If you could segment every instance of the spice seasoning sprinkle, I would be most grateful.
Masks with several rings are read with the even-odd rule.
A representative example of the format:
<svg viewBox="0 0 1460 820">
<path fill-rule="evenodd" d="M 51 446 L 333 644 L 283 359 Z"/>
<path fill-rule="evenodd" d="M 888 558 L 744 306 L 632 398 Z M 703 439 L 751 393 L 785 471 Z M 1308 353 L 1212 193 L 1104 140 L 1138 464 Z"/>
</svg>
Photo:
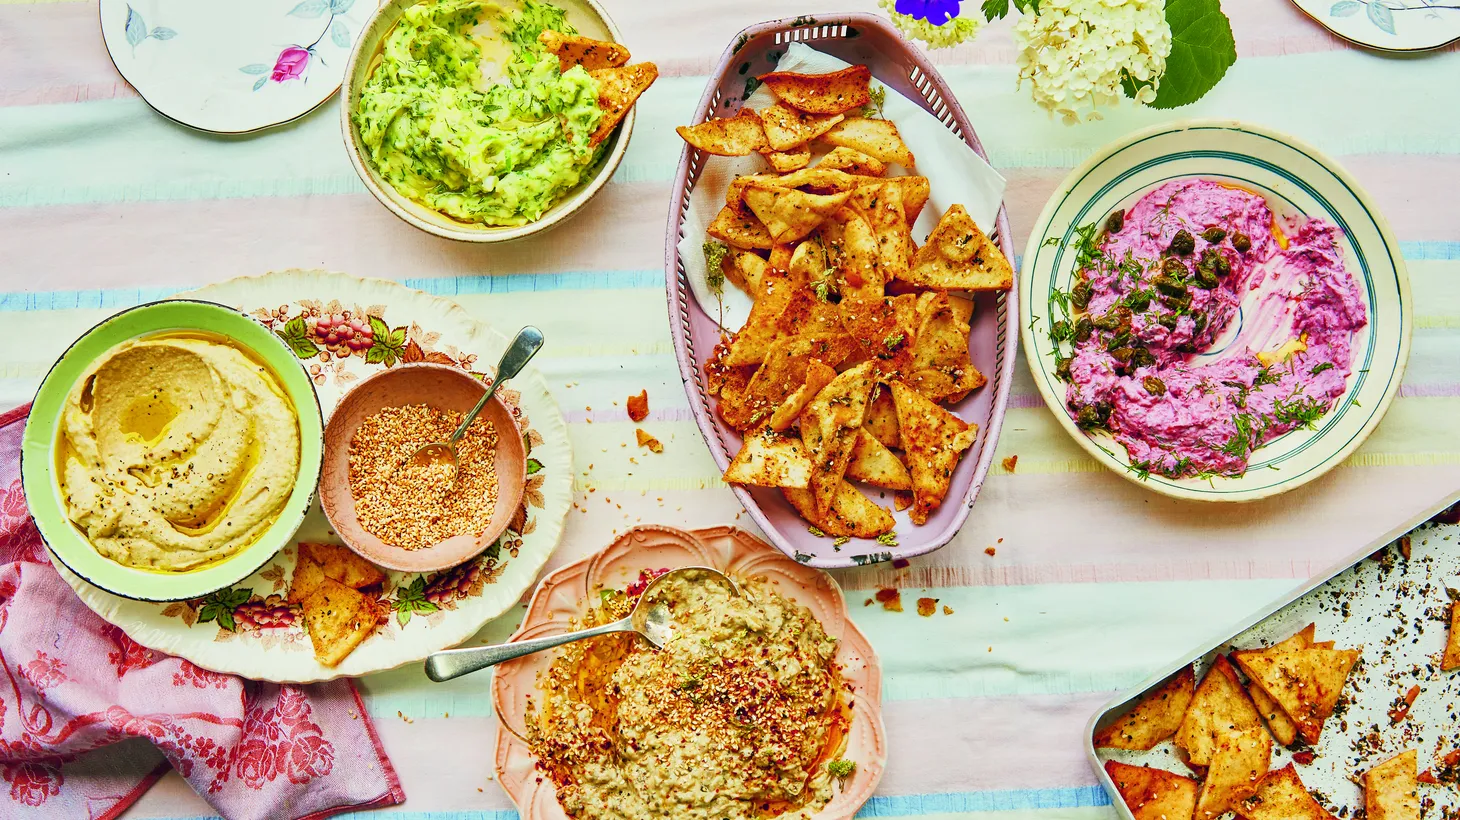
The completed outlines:
<svg viewBox="0 0 1460 820">
<path fill-rule="evenodd" d="M 447 440 L 463 421 L 465 414 L 418 404 L 385 408 L 365 418 L 351 440 L 349 451 L 349 481 L 361 527 L 389 544 L 406 549 L 419 549 L 456 535 L 481 533 L 489 525 L 497 500 L 498 484 L 495 468 L 497 433 L 490 421 L 476 420 L 457 443 L 458 464 L 454 483 L 448 463 L 417 464 L 411 459 L 416 450 L 428 443 Z"/>
</svg>

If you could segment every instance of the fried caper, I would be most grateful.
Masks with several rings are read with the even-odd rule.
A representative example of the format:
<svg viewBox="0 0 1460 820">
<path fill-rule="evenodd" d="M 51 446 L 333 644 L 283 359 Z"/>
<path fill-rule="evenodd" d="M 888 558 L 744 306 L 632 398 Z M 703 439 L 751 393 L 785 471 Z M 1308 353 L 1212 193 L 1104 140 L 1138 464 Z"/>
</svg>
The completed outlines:
<svg viewBox="0 0 1460 820">
<path fill-rule="evenodd" d="M 1241 253 L 1247 253 L 1251 248 L 1251 239 L 1245 234 L 1238 232 L 1233 235 L 1232 241 L 1232 245 L 1234 249 Z"/>
<path fill-rule="evenodd" d="M 1169 296 L 1181 296 L 1187 294 L 1187 288 L 1185 284 L 1179 280 L 1167 275 L 1163 273 L 1152 280 L 1153 286 L 1164 295 Z"/>
<path fill-rule="evenodd" d="M 1167 389 L 1163 381 L 1159 378 L 1155 376 L 1148 376 L 1143 379 L 1142 384 L 1149 395 L 1160 396 L 1165 394 Z"/>
<path fill-rule="evenodd" d="M 1074 329 L 1074 340 L 1078 343 L 1082 343 L 1088 341 L 1093 335 L 1094 331 L 1094 327 L 1093 323 L 1088 316 L 1082 316 L 1076 323 Z"/>
<path fill-rule="evenodd" d="M 1118 209 L 1110 214 L 1105 224 L 1105 228 L 1108 233 L 1118 233 L 1124 228 L 1125 214 L 1124 209 Z"/>
<path fill-rule="evenodd" d="M 1126 301 L 1131 310 L 1136 313 L 1143 313 L 1149 309 L 1151 302 L 1151 294 L 1147 291 L 1140 290 L 1132 292 L 1128 297 Z"/>
<path fill-rule="evenodd" d="M 1163 263 L 1161 268 L 1163 273 L 1168 276 L 1179 281 L 1185 277 L 1189 272 L 1187 266 L 1179 260 L 1173 257 L 1168 257 Z"/>
<path fill-rule="evenodd" d="M 1213 226 L 1208 228 L 1202 232 L 1201 236 L 1208 242 L 1214 244 L 1219 243 L 1226 238 L 1227 232 L 1222 228 Z"/>
<path fill-rule="evenodd" d="M 1079 310 L 1084 310 L 1086 309 L 1093 294 L 1093 289 L 1091 285 L 1088 281 L 1082 280 L 1075 284 L 1071 291 L 1070 297 L 1072 305 Z"/>
<path fill-rule="evenodd" d="M 1057 359 L 1055 371 L 1056 377 L 1067 382 L 1072 380 L 1071 371 L 1072 357 L 1062 357 Z"/>
<path fill-rule="evenodd" d="M 1185 229 L 1181 229 L 1174 236 L 1168 248 L 1169 253 L 1180 256 L 1187 256 L 1193 253 L 1195 249 L 1195 237 Z"/>
</svg>

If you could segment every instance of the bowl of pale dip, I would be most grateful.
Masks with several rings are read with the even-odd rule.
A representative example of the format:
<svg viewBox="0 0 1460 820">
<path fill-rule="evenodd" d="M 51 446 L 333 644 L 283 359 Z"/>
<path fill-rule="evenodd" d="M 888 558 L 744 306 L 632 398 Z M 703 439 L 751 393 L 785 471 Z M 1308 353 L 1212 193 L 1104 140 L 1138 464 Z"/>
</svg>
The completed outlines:
<svg viewBox="0 0 1460 820">
<path fill-rule="evenodd" d="M 431 234 L 462 241 L 489 243 L 521 238 L 557 225 L 582 209 L 608 182 L 626 153 L 635 115 L 629 108 L 619 125 L 599 97 L 608 80 L 599 71 L 615 72 L 628 57 L 627 50 L 594 49 L 589 63 L 568 67 L 542 43 L 541 37 L 584 37 L 612 44 L 621 40 L 617 29 L 595 0 L 386 0 L 367 24 L 356 44 L 342 88 L 341 125 L 352 164 L 370 193 L 397 217 Z M 651 64 L 629 67 L 657 73 Z"/>
<path fill-rule="evenodd" d="M 312 503 L 321 465 L 323 421 L 312 383 L 287 344 L 264 326 L 233 308 L 204 301 L 168 300 L 132 308 L 108 318 L 81 337 L 57 360 L 36 394 L 22 445 L 22 477 L 27 503 L 52 554 L 72 572 L 101 589 L 130 598 L 161 601 L 197 598 L 236 583 L 258 569 L 291 539 Z"/>
</svg>

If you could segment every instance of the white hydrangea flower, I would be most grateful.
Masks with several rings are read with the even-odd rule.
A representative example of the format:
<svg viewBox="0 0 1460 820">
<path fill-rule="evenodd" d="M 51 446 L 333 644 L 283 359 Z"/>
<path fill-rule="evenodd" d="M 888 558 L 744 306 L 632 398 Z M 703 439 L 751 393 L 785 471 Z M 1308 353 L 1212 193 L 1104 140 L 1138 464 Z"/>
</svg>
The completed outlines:
<svg viewBox="0 0 1460 820">
<path fill-rule="evenodd" d="M 1120 80 L 1127 75 L 1145 86 L 1137 92 L 1136 101 L 1145 105 L 1153 100 L 1171 48 L 1171 31 L 1164 14 L 1164 0 L 1042 0 L 1038 15 L 1021 14 L 1014 28 L 1014 42 L 1020 48 L 1018 83 L 1030 81 L 1034 101 L 1070 123 L 1101 118 L 1099 107 L 1116 104 L 1124 96 Z"/>
<path fill-rule="evenodd" d="M 983 20 L 975 15 L 952 17 L 941 25 L 935 25 L 926 20 L 898 13 L 895 9 L 895 0 L 878 0 L 879 5 L 889 17 L 895 26 L 905 37 L 923 42 L 929 48 L 934 49 L 951 47 L 974 39 L 982 28 Z"/>
</svg>

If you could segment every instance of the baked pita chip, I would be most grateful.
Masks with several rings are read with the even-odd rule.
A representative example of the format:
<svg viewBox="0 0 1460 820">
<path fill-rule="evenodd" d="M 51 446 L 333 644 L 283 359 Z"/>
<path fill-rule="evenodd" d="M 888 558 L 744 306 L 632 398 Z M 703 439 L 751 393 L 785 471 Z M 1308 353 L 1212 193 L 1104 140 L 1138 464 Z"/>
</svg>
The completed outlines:
<svg viewBox="0 0 1460 820">
<path fill-rule="evenodd" d="M 782 493 L 803 518 L 829 536 L 871 539 L 891 531 L 895 525 L 895 520 L 890 512 L 877 504 L 845 480 L 837 486 L 829 510 L 818 510 L 813 492 L 809 489 L 782 488 Z"/>
<path fill-rule="evenodd" d="M 846 473 L 846 478 L 875 486 L 896 490 L 908 491 L 912 489 L 912 480 L 907 468 L 894 454 L 864 428 L 859 432 Z"/>
<path fill-rule="evenodd" d="M 325 666 L 334 667 L 347 656 L 367 637 L 374 631 L 378 621 L 378 612 L 374 598 L 330 578 L 324 578 L 316 589 L 304 598 L 301 605 L 306 628 L 314 648 L 316 659 Z"/>
<path fill-rule="evenodd" d="M 840 121 L 820 136 L 822 141 L 833 146 L 851 148 L 885 163 L 894 163 L 910 169 L 915 165 L 914 155 L 902 139 L 895 124 L 889 120 L 855 117 Z"/>
<path fill-rule="evenodd" d="M 731 251 L 722 262 L 722 271 L 732 283 L 754 298 L 762 291 L 765 277 L 770 269 L 766 260 L 755 253 L 731 247 Z"/>
<path fill-rule="evenodd" d="M 841 334 L 845 332 L 837 306 L 819 297 L 814 287 L 792 284 L 793 291 L 790 299 L 776 321 L 777 330 L 784 336 L 811 334 Z"/>
<path fill-rule="evenodd" d="M 791 281 L 801 288 L 806 288 L 823 301 L 829 300 L 835 289 L 836 262 L 831 248 L 824 242 L 822 229 L 818 229 L 795 247 L 788 269 Z"/>
<path fill-rule="evenodd" d="M 888 177 L 886 183 L 898 186 L 901 190 L 904 213 L 910 229 L 913 226 L 930 196 L 930 181 L 924 176 L 911 175 L 907 176 Z M 876 179 L 864 178 L 870 182 Z"/>
<path fill-rule="evenodd" d="M 720 416 L 732 427 L 741 431 L 756 429 L 767 423 L 778 408 L 805 382 L 807 371 L 813 359 L 833 366 L 856 346 L 846 334 L 810 334 L 782 339 L 772 344 L 763 362 L 750 379 L 744 391 L 733 400 L 721 399 Z"/>
<path fill-rule="evenodd" d="M 975 442 L 978 428 L 953 415 L 902 382 L 893 382 L 891 388 L 897 415 L 901 441 L 911 468 L 915 501 L 909 515 L 914 523 L 921 525 L 941 506 L 951 484 L 953 473 L 963 454 Z"/>
<path fill-rule="evenodd" d="M 801 111 L 816 114 L 843 114 L 866 105 L 870 102 L 870 70 L 864 65 L 852 65 L 838 71 L 824 74 L 802 74 L 790 72 L 774 72 L 757 77 L 780 101 Z"/>
<path fill-rule="evenodd" d="M 857 212 L 849 208 L 844 208 L 835 213 L 833 220 L 840 225 L 841 237 L 840 264 L 837 271 L 838 289 L 844 300 L 850 298 L 862 302 L 874 302 L 882 299 L 887 281 L 882 270 L 876 235 L 869 223 Z"/>
<path fill-rule="evenodd" d="M 1303 784 L 1292 763 L 1280 769 L 1270 771 L 1260 780 L 1251 794 L 1241 798 L 1233 807 L 1239 818 L 1246 820 L 1335 820 L 1331 814 L 1316 802 Z"/>
<path fill-rule="evenodd" d="M 578 35 L 571 35 L 548 29 L 540 33 L 538 39 L 546 51 L 558 57 L 560 61 L 560 69 L 563 73 L 575 66 L 581 66 L 588 71 L 624 66 L 630 58 L 630 52 L 626 47 L 613 42 L 598 40 Z"/>
<path fill-rule="evenodd" d="M 761 278 L 761 290 L 756 294 L 744 326 L 735 334 L 723 359 L 723 365 L 730 367 L 758 364 L 764 361 L 770 346 L 783 335 L 777 325 L 777 320 L 790 302 L 795 291 L 786 276 L 778 271 L 770 270 Z"/>
<path fill-rule="evenodd" d="M 885 446 L 891 449 L 901 449 L 901 441 L 895 407 L 890 390 L 879 385 L 874 391 L 874 396 L 869 405 L 864 427 Z"/>
<path fill-rule="evenodd" d="M 737 201 L 732 204 L 726 205 L 706 229 L 706 235 L 734 248 L 771 250 L 775 244 L 768 229 L 743 202 Z"/>
<path fill-rule="evenodd" d="M 1097 732 L 1094 737 L 1094 745 L 1098 748 L 1107 748 L 1131 750 L 1149 750 L 1175 734 L 1192 699 L 1195 684 L 1193 668 L 1189 664 L 1164 684 L 1148 693 L 1129 711 Z"/>
<path fill-rule="evenodd" d="M 1195 816 L 1199 820 L 1213 820 L 1227 813 L 1239 799 L 1251 793 L 1269 769 L 1272 752 L 1272 737 L 1263 727 L 1257 726 L 1239 730 L 1222 729 L 1218 734 L 1208 770 L 1198 799 Z"/>
<path fill-rule="evenodd" d="M 1262 726 L 1262 719 L 1251 699 L 1240 683 L 1236 673 L 1225 655 L 1218 655 L 1195 691 L 1191 702 L 1175 736 L 1175 745 L 1186 751 L 1188 762 L 1195 766 L 1209 766 L 1220 732 L 1227 730 L 1243 731 L 1250 728 Z"/>
<path fill-rule="evenodd" d="M 871 228 L 878 244 L 878 256 L 883 282 L 905 278 L 916 250 L 902 204 L 902 187 L 889 183 L 858 187 L 852 193 L 847 205 L 858 210 Z"/>
<path fill-rule="evenodd" d="M 772 150 L 785 151 L 802 146 L 831 129 L 845 119 L 841 114 L 823 115 L 799 111 L 783 103 L 777 103 L 760 111 L 768 142 Z"/>
<path fill-rule="evenodd" d="M 1364 798 L 1367 820 L 1420 820 L 1421 814 L 1417 791 L 1418 763 L 1417 750 L 1410 749 L 1370 769 L 1366 774 L 1364 782 Z"/>
<path fill-rule="evenodd" d="M 826 170 L 839 170 L 850 174 L 875 177 L 885 176 L 887 165 L 882 161 L 849 147 L 837 147 L 827 153 L 815 167 Z"/>
<path fill-rule="evenodd" d="M 777 243 L 771 249 L 768 258 L 768 266 L 778 271 L 785 272 L 789 270 L 790 262 L 794 252 L 795 245 L 788 243 Z"/>
<path fill-rule="evenodd" d="M 1194 812 L 1198 787 L 1196 781 L 1166 770 L 1132 765 L 1109 759 L 1105 764 L 1105 769 L 1135 820 L 1191 820 Z"/>
<path fill-rule="evenodd" d="M 819 393 L 837 376 L 833 367 L 813 358 L 807 365 L 804 383 L 788 396 L 774 411 L 768 423 L 769 428 L 778 432 L 785 432 L 797 421 L 807 405 Z"/>
<path fill-rule="evenodd" d="M 939 403 L 957 403 L 986 383 L 986 378 L 970 361 L 968 319 L 972 312 L 972 302 L 940 291 L 919 293 L 916 305 L 917 322 L 908 375 L 905 381 L 924 395 Z"/>
<path fill-rule="evenodd" d="M 287 593 L 287 601 L 292 604 L 299 604 L 319 587 L 326 577 L 322 566 L 318 561 L 308 560 L 301 554 L 295 565 Z"/>
<path fill-rule="evenodd" d="M 1233 659 L 1244 671 L 1254 686 L 1262 689 L 1298 727 L 1299 733 L 1309 744 L 1318 743 L 1325 721 L 1333 712 L 1350 672 L 1360 655 L 1358 650 L 1343 650 L 1312 647 L 1301 649 L 1278 649 L 1274 647 L 1262 650 L 1242 650 L 1233 653 Z"/>
<path fill-rule="evenodd" d="M 746 187 L 742 193 L 745 204 L 767 228 L 775 243 L 788 243 L 803 239 L 839 208 L 850 195 L 846 192 L 828 195 L 812 194 L 793 189 L 755 183 Z"/>
<path fill-rule="evenodd" d="M 1270 731 L 1279 744 L 1283 746 L 1290 746 L 1296 742 L 1298 734 L 1297 726 L 1275 701 L 1266 694 L 1260 687 L 1249 684 L 1247 688 L 1248 692 L 1267 724 Z M 1304 629 L 1272 647 L 1275 650 L 1299 649 L 1314 646 L 1315 625 L 1310 623 Z M 1327 642 L 1327 648 L 1332 648 L 1332 642 Z"/>
<path fill-rule="evenodd" d="M 632 65 L 594 70 L 588 73 L 599 83 L 599 103 L 603 114 L 599 127 L 589 139 L 590 146 L 598 146 L 609 136 L 626 116 L 640 95 L 657 79 L 658 69 L 654 63 L 641 63 Z"/>
<path fill-rule="evenodd" d="M 323 579 L 328 578 L 355 589 L 360 589 L 382 583 L 386 577 L 382 570 L 345 547 L 332 544 L 301 542 L 298 547 L 298 557 L 287 595 L 288 603 L 300 603 L 319 586 Z"/>
<path fill-rule="evenodd" d="M 867 405 L 874 382 L 874 372 L 870 364 L 863 364 L 841 373 L 808 403 L 800 418 L 801 437 L 815 467 L 809 487 L 813 494 L 818 511 L 824 512 L 829 509 L 838 485 L 842 482 L 865 415 Z"/>
<path fill-rule="evenodd" d="M 762 431 L 747 436 L 741 449 L 731 461 L 723 476 L 727 483 L 772 487 L 804 488 L 808 485 L 812 470 L 812 465 L 800 441 L 794 437 L 784 436 L 768 431 Z"/>
<path fill-rule="evenodd" d="M 765 133 L 758 115 L 752 109 L 742 109 L 736 117 L 710 119 L 693 126 L 677 126 L 676 131 L 688 144 L 707 153 L 720 156 L 744 156 L 765 149 L 767 145 Z"/>
<path fill-rule="evenodd" d="M 805 168 L 810 163 L 811 154 L 808 148 L 794 151 L 762 151 L 762 155 L 776 172 L 786 173 Z"/>
<path fill-rule="evenodd" d="M 1449 629 L 1447 643 L 1441 661 L 1442 670 L 1449 671 L 1460 667 L 1460 602 L 1452 602 L 1450 608 Z"/>
<path fill-rule="evenodd" d="M 734 178 L 727 187 L 726 202 L 730 204 L 743 201 L 745 190 L 751 186 L 768 186 L 799 190 L 810 193 L 832 194 L 850 191 L 866 183 L 880 181 L 872 178 L 856 176 L 837 170 L 822 169 L 817 165 L 782 174 L 766 173 L 741 175 Z"/>
<path fill-rule="evenodd" d="M 994 242 L 983 233 L 961 205 L 955 204 L 949 208 L 914 259 L 911 270 L 906 279 L 909 283 L 930 288 L 981 291 L 1010 290 L 1013 279 L 1012 267 Z"/>
</svg>

